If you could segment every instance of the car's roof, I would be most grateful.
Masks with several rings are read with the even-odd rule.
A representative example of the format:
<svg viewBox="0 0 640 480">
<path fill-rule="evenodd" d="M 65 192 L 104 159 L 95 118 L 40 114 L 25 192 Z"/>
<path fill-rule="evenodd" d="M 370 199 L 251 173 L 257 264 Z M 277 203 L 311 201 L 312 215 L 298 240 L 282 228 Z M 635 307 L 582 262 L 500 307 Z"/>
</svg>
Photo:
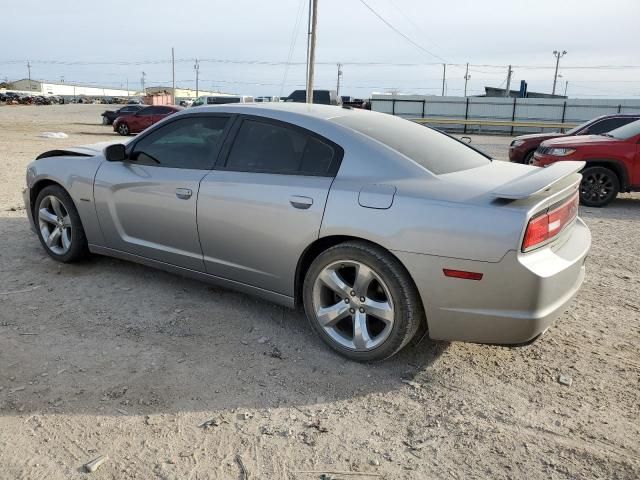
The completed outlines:
<svg viewBox="0 0 640 480">
<path fill-rule="evenodd" d="M 265 103 L 230 104 L 199 106 L 197 112 L 221 112 L 266 115 L 270 112 L 277 113 L 282 112 L 286 112 L 327 120 L 337 117 L 353 114 L 353 110 L 349 108 L 345 108 L 338 106 L 289 102 L 269 102 Z"/>
</svg>

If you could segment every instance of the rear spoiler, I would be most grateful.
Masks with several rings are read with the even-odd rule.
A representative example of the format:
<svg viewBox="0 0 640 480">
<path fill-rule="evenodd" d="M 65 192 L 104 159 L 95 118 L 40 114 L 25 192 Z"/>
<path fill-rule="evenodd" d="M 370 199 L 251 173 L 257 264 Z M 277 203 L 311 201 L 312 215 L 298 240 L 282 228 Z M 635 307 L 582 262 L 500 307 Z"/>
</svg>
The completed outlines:
<svg viewBox="0 0 640 480">
<path fill-rule="evenodd" d="M 500 198 L 517 200 L 527 198 L 547 190 L 557 183 L 569 176 L 580 171 L 584 168 L 585 162 L 577 161 L 559 161 L 545 168 L 532 169 L 530 173 L 502 185 L 495 190 L 491 192 L 493 196 Z"/>
</svg>

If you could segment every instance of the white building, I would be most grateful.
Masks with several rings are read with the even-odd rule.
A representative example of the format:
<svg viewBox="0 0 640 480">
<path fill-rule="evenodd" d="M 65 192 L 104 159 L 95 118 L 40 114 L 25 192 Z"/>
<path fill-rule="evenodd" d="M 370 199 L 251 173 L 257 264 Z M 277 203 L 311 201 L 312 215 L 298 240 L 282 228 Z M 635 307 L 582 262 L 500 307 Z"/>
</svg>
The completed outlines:
<svg viewBox="0 0 640 480">
<path fill-rule="evenodd" d="M 115 97 L 141 96 L 139 92 L 123 89 L 117 89 L 110 87 L 103 87 L 66 83 L 56 83 L 36 80 L 22 79 L 9 84 L 9 90 L 13 90 L 29 92 L 42 95 L 79 96 L 102 97 L 100 96 Z"/>
</svg>

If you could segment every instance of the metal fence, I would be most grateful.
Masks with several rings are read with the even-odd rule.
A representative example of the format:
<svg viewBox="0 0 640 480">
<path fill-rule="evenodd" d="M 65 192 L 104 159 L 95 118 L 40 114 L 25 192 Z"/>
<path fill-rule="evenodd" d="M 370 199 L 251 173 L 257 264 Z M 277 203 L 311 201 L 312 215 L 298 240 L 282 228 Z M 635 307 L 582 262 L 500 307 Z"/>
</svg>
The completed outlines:
<svg viewBox="0 0 640 480">
<path fill-rule="evenodd" d="M 420 118 L 430 118 L 429 124 L 445 130 L 468 133 L 522 134 L 539 132 L 548 129 L 557 129 L 557 126 L 538 126 L 534 127 L 481 125 L 451 123 L 452 119 L 476 120 L 480 122 L 491 120 L 501 120 L 513 122 L 544 122 L 578 124 L 604 114 L 619 113 L 640 113 L 640 99 L 565 99 L 515 98 L 485 97 L 440 97 L 432 96 L 372 94 L 372 110 L 400 116 L 411 119 Z M 447 123 L 437 124 L 437 118 L 447 119 Z"/>
</svg>

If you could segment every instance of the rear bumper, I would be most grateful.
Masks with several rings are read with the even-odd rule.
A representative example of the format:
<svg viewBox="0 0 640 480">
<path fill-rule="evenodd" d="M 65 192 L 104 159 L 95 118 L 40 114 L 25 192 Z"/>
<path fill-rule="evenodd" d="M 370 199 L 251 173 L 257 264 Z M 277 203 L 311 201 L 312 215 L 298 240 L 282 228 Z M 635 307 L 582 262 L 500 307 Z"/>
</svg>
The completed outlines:
<svg viewBox="0 0 640 480">
<path fill-rule="evenodd" d="M 455 259 L 400 252 L 394 252 L 410 272 L 421 295 L 426 314 L 430 338 L 440 340 L 463 341 L 498 344 L 522 344 L 534 339 L 546 330 L 564 311 L 581 286 L 585 276 L 585 260 L 591 244 L 590 230 L 579 218 L 574 227 L 559 243 L 524 254 L 513 251 L 508 252 L 500 262 L 494 263 Z M 442 268 L 484 273 L 480 281 L 444 277 Z"/>
</svg>

